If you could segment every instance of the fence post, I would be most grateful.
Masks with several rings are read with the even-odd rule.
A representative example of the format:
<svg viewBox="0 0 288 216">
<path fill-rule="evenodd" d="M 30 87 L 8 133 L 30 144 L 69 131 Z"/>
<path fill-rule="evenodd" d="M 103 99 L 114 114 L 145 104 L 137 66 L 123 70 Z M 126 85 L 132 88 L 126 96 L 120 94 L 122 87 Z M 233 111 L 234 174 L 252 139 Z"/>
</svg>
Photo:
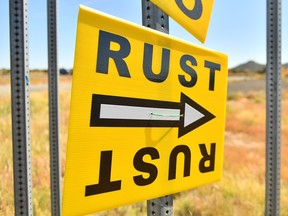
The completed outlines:
<svg viewBox="0 0 288 216">
<path fill-rule="evenodd" d="M 47 8 L 48 30 L 48 76 L 49 98 L 49 115 L 50 149 L 50 166 L 51 204 L 51 215 L 56 216 L 61 215 L 61 195 L 60 178 L 61 180 L 60 171 L 60 159 L 59 136 L 59 113 L 58 96 L 59 98 L 58 89 L 58 82 L 59 78 L 57 62 L 57 0 L 47 0 Z"/>
<path fill-rule="evenodd" d="M 31 161 L 30 129 L 30 98 L 29 67 L 28 44 L 28 0 L 10 0 L 9 5 L 10 27 L 10 57 L 11 93 L 12 125 L 13 158 L 14 180 L 14 201 L 15 215 L 33 215 L 32 188 Z"/>
<path fill-rule="evenodd" d="M 142 0 L 142 25 L 168 34 L 169 32 L 169 17 L 164 13 L 148 0 Z M 147 215 L 150 216 L 172 216 L 173 214 L 173 197 L 174 196 L 170 195 L 169 196 L 165 196 L 147 201 Z"/>
<path fill-rule="evenodd" d="M 266 192 L 265 215 L 268 216 L 275 216 L 280 215 L 280 174 L 281 140 L 281 0 L 267 0 L 267 57 L 266 80 Z"/>
</svg>

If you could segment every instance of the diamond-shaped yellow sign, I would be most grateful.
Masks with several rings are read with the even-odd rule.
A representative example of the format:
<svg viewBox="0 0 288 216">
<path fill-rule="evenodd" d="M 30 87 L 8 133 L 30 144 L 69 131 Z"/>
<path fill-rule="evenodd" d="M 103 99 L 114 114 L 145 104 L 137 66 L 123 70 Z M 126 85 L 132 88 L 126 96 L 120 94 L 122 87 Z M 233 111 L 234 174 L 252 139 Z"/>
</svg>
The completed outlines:
<svg viewBox="0 0 288 216">
<path fill-rule="evenodd" d="M 208 29 L 214 2 L 214 0 L 150 0 L 168 15 L 172 18 L 204 44 L 206 37 Z"/>
</svg>

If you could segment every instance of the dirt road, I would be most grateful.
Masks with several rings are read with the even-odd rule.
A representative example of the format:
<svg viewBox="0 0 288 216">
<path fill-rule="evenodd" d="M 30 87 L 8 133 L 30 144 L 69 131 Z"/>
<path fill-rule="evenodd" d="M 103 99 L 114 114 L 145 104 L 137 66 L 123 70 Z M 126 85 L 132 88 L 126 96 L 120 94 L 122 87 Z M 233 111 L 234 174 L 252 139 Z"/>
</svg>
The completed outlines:
<svg viewBox="0 0 288 216">
<path fill-rule="evenodd" d="M 252 79 L 248 79 L 244 77 L 229 77 L 228 88 L 228 93 L 238 92 L 242 92 L 257 91 L 265 91 L 266 81 L 265 79 L 256 79 L 258 80 Z M 39 84 L 34 84 L 30 86 L 30 90 L 33 91 L 39 91 L 48 90 L 48 87 L 46 83 L 41 83 Z M 0 96 L 6 94 L 10 94 L 10 87 L 9 83 L 4 85 L 0 85 Z M 71 88 L 71 83 L 69 82 L 59 83 L 59 88 L 61 89 L 70 90 Z M 281 87 L 288 89 L 288 84 L 287 82 L 283 82 Z"/>
<path fill-rule="evenodd" d="M 228 93 L 239 92 L 244 92 L 255 91 L 265 91 L 266 85 L 266 80 L 264 79 L 259 79 L 255 80 L 251 79 L 243 79 L 241 80 L 233 81 L 229 81 L 228 84 Z M 287 82 L 283 82 L 281 87 L 286 89 L 288 88 L 288 84 Z"/>
<path fill-rule="evenodd" d="M 43 83 L 39 83 L 41 84 L 34 84 L 30 86 L 30 90 L 31 92 L 38 91 L 42 91 L 47 90 L 48 92 L 48 85 Z M 0 85 L 0 96 L 6 94 L 10 94 L 11 89 L 10 85 L 6 85 L 8 84 L 4 85 Z M 71 88 L 71 83 L 60 83 L 59 86 L 60 89 L 70 90 Z"/>
</svg>

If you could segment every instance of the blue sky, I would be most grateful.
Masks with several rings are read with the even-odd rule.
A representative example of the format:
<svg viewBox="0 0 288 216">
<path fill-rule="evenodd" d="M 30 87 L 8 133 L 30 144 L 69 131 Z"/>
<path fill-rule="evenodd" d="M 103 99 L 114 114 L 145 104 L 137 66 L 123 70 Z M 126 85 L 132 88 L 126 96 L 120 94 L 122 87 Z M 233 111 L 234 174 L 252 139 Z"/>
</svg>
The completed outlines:
<svg viewBox="0 0 288 216">
<path fill-rule="evenodd" d="M 266 64 L 266 1 L 262 0 L 215 0 L 209 28 L 205 44 L 203 44 L 196 39 L 178 24 L 170 18 L 170 34 L 177 37 L 199 45 L 225 53 L 229 56 L 229 66 L 230 68 L 249 60 L 253 60 L 263 64 Z M 87 6 L 141 25 L 141 0 L 70 0 L 58 0 L 58 64 L 59 68 L 63 67 L 68 69 L 73 68 L 76 29 L 79 3 Z M 47 69 L 47 23 L 46 0 L 28 0 L 29 22 L 29 63 L 31 69 Z M 0 11 L 0 68 L 10 68 L 9 39 L 9 0 L 1 0 Z M 288 63 L 288 48 L 287 50 L 288 34 L 287 30 L 288 22 L 288 5 L 287 1 L 282 1 L 282 63 Z"/>
</svg>

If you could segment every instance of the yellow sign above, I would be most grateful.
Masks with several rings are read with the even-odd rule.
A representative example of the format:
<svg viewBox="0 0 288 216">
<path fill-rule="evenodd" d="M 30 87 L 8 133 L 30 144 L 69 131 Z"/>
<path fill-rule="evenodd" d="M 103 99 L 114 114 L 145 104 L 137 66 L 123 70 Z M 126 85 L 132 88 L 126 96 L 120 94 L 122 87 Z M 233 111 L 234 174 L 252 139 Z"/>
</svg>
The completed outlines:
<svg viewBox="0 0 288 216">
<path fill-rule="evenodd" d="M 183 191 L 220 180 L 222 172 L 227 81 L 227 56 L 218 52 L 199 47 L 154 30 L 121 20 L 82 6 L 79 11 L 75 59 L 73 75 L 70 116 L 63 198 L 63 215 L 76 215 L 87 214 Z"/>
<path fill-rule="evenodd" d="M 204 44 L 206 37 L 213 8 L 214 0 L 150 0 L 168 15 L 172 17 L 176 21 L 199 40 Z"/>
</svg>

